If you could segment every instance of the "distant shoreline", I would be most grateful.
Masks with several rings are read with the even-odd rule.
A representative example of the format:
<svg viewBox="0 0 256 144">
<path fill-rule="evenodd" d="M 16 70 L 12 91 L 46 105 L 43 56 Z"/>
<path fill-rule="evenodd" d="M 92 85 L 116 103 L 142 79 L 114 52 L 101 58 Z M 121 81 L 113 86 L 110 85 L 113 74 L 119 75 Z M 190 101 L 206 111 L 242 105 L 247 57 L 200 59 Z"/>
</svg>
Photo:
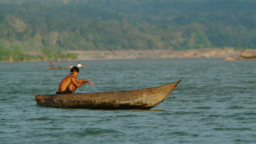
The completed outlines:
<svg viewBox="0 0 256 144">
<path fill-rule="evenodd" d="M 66 52 L 73 53 L 77 53 L 78 55 L 78 60 L 98 60 L 119 59 L 158 59 L 179 58 L 205 58 L 203 57 L 210 58 L 216 58 L 231 57 L 235 58 L 238 57 L 241 52 L 236 50 L 232 47 L 228 47 L 230 48 L 222 48 L 224 49 L 218 48 L 213 48 L 197 49 L 193 49 L 181 51 L 165 50 L 125 50 L 105 51 L 80 51 L 82 50 L 76 51 L 68 51 Z"/>
<path fill-rule="evenodd" d="M 213 48 L 195 49 L 191 49 L 182 51 L 164 50 L 124 50 L 106 51 L 108 50 L 100 51 L 85 51 L 79 50 L 73 51 L 69 50 L 64 52 L 69 53 L 74 53 L 78 54 L 78 58 L 76 60 L 72 60 L 72 61 L 83 60 L 101 60 L 122 59 L 160 59 L 181 58 L 220 58 L 229 57 L 234 58 L 238 57 L 241 52 L 241 51 L 236 50 L 232 47 L 227 47 L 229 48 Z M 15 62 L 31 62 L 46 61 L 44 60 L 34 60 L 28 61 L 12 61 Z M 27 54 L 34 55 L 39 53 L 37 52 L 33 52 L 29 51 L 31 52 L 24 52 Z M 66 60 L 59 60 L 62 61 L 68 61 Z M 3 62 L 9 62 L 7 61 L 0 61 Z"/>
</svg>

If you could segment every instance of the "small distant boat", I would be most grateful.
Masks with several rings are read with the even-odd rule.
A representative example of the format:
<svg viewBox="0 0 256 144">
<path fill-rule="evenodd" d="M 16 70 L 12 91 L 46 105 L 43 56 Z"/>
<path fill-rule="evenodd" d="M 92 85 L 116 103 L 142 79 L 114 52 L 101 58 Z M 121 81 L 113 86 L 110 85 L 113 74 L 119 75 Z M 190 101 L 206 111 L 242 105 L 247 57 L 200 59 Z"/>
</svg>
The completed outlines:
<svg viewBox="0 0 256 144">
<path fill-rule="evenodd" d="M 167 99 L 167 98 L 175 88 L 181 81 L 180 79 L 178 82 L 168 84 L 156 87 L 127 91 L 108 92 L 92 93 L 69 94 L 63 94 L 43 95 L 39 95 L 35 96 L 36 101 L 39 106 L 47 107 L 64 108 L 75 108 L 98 109 L 150 109 L 155 107 L 162 102 Z"/>
<path fill-rule="evenodd" d="M 72 69 L 69 67 L 45 67 L 45 69 Z M 80 68 L 85 68 L 87 66 L 80 66 L 82 67 L 77 67 Z"/>
</svg>

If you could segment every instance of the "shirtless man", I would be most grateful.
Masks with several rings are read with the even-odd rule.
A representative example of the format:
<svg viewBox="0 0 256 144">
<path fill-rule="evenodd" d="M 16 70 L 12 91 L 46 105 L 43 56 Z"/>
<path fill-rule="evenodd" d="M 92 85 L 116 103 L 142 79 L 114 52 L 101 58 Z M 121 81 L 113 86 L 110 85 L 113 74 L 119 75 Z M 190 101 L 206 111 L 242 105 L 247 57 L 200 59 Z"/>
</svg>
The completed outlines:
<svg viewBox="0 0 256 144">
<path fill-rule="evenodd" d="M 81 87 L 84 83 L 88 83 L 92 85 L 93 87 L 94 85 L 95 84 L 87 79 L 76 79 L 79 73 L 79 68 L 78 68 L 74 66 L 71 70 L 71 74 L 66 76 L 60 83 L 59 85 L 58 92 L 55 93 L 58 94 L 73 94 L 75 92 L 76 88 L 77 88 Z"/>
</svg>

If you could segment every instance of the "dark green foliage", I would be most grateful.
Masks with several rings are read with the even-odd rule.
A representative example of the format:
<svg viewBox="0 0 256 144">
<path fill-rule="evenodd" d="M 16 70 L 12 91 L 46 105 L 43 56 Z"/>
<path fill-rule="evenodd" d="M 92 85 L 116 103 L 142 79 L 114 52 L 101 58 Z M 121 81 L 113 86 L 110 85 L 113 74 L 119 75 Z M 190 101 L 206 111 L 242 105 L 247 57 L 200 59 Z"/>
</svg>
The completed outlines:
<svg viewBox="0 0 256 144">
<path fill-rule="evenodd" d="M 77 54 L 73 53 L 71 53 L 63 54 L 61 50 L 51 51 L 53 50 L 51 50 L 47 47 L 43 48 L 43 49 L 41 53 L 41 60 L 45 60 L 44 61 L 52 59 L 50 60 L 73 60 L 77 59 Z"/>
<path fill-rule="evenodd" d="M 54 60 L 76 60 L 77 58 L 77 54 L 73 53 L 62 54 L 61 50 L 53 51 L 52 52 L 49 48 L 45 47 L 41 52 L 41 55 L 29 55 L 23 52 L 21 49 L 17 48 L 11 51 L 10 50 L 6 50 L 2 48 L 0 48 L 0 61 L 6 61 L 10 62 L 15 61 L 36 61 L 40 60 L 43 61 L 47 61 L 51 59 Z"/>
<path fill-rule="evenodd" d="M 10 53 L 10 52 L 1 48 L 0 49 L 0 61 L 5 61 L 9 60 L 11 54 Z"/>
<path fill-rule="evenodd" d="M 239 0 L 138 0 L 46 0 L 0 0 L 0 47 L 6 50 L 13 50 L 28 51 L 30 50 L 39 51 L 43 50 L 42 56 L 49 58 L 60 57 L 60 52 L 49 54 L 45 47 L 55 51 L 60 49 L 67 50 L 109 50 L 132 49 L 169 49 L 182 50 L 195 48 L 216 47 L 231 46 L 235 47 L 239 44 L 243 47 L 256 48 L 256 0 L 250 0 L 243 1 Z"/>
</svg>

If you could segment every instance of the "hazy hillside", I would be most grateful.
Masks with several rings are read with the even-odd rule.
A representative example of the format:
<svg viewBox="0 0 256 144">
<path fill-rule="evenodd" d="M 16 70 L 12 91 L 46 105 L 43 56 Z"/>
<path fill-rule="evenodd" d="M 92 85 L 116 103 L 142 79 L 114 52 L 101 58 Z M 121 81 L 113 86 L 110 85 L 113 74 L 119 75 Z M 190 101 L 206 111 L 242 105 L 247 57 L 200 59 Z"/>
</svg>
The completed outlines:
<svg viewBox="0 0 256 144">
<path fill-rule="evenodd" d="M 163 23 L 164 22 L 168 23 L 173 22 L 187 24 L 197 20 L 193 17 L 202 17 L 207 20 L 212 21 L 218 20 L 225 21 L 230 20 L 228 24 L 236 24 L 240 23 L 236 20 L 248 20 L 246 22 L 253 21 L 245 18 L 252 18 L 252 16 L 255 16 L 256 8 L 255 10 L 256 0 L 242 0 L 244 1 L 238 0 L 139 0 L 141 1 L 133 0 L 114 0 L 116 1 L 110 0 L 101 1 L 101 2 L 93 0 L 88 0 L 87 4 L 104 9 L 113 11 L 131 18 L 147 20 L 153 22 Z M 245 17 L 244 19 L 240 18 Z M 193 16 L 190 18 L 188 17 Z"/>
<path fill-rule="evenodd" d="M 256 48 L 256 0 L 151 0 L 50 0 L 0 0 L 0 48 L 11 50 L 18 48 L 24 50 L 40 50 L 46 46 L 52 49 L 91 50 L 102 50 L 106 49 L 110 50 L 119 49 L 167 49 L 171 48 L 176 50 L 211 47 L 240 46 L 250 48 Z"/>
</svg>

